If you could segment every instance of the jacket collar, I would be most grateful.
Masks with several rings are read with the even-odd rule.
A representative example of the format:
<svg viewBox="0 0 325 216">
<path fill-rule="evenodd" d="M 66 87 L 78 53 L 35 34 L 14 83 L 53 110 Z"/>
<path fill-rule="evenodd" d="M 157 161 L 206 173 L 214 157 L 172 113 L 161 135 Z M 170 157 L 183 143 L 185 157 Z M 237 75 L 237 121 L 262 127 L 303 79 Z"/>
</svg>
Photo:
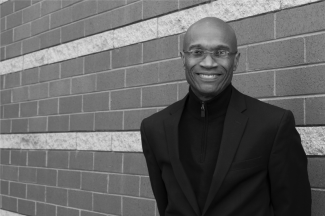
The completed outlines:
<svg viewBox="0 0 325 216">
<path fill-rule="evenodd" d="M 225 119 L 223 132 L 220 149 L 217 162 L 209 192 L 202 214 L 203 215 L 206 213 L 209 207 L 221 185 L 229 169 L 236 152 L 246 125 L 248 118 L 242 113 L 246 108 L 244 96 L 233 87 L 230 100 L 227 110 Z M 164 123 L 166 136 L 168 144 L 168 150 L 170 155 L 171 161 L 175 176 L 183 192 L 197 215 L 200 215 L 199 207 L 193 190 L 189 180 L 181 163 L 179 155 L 178 128 L 181 117 L 188 95 L 173 106 L 171 108 L 169 117 L 165 119 Z"/>
</svg>

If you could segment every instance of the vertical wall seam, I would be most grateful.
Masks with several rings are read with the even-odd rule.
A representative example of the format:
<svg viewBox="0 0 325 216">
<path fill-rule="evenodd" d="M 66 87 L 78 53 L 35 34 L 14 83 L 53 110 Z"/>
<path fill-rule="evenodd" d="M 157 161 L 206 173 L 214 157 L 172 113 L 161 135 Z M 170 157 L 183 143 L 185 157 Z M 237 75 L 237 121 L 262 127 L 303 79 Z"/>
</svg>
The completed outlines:
<svg viewBox="0 0 325 216">
<path fill-rule="evenodd" d="M 276 17 L 277 13 L 274 13 L 274 39 L 276 39 L 276 29 L 277 15 Z"/>
<path fill-rule="evenodd" d="M 306 124 L 306 98 L 304 98 L 303 101 L 303 114 L 304 120 L 303 118 L 304 124 L 305 126 Z"/>
<path fill-rule="evenodd" d="M 307 57 L 306 44 L 306 39 L 304 36 L 303 38 L 304 52 L 304 63 L 308 62 L 307 61 Z"/>
</svg>

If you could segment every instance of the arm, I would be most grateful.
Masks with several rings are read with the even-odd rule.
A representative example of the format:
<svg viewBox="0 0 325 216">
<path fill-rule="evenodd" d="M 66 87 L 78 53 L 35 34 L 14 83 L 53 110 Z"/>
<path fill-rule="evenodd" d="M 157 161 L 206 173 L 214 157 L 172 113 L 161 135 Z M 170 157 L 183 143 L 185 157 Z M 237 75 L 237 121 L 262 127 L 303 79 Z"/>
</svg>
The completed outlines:
<svg viewBox="0 0 325 216">
<path fill-rule="evenodd" d="M 142 121 L 140 130 L 141 132 L 142 145 L 144 156 L 145 156 L 148 169 L 149 173 L 149 176 L 153 192 L 156 199 L 157 204 L 160 216 L 164 216 L 168 201 L 167 198 L 167 192 L 161 174 L 161 170 L 158 165 L 155 156 L 151 150 L 145 134 L 144 124 Z"/>
<path fill-rule="evenodd" d="M 305 153 L 301 144 L 301 140 L 299 135 L 295 128 L 295 123 L 293 115 L 290 111 L 286 111 L 281 120 L 273 145 L 269 161 L 269 176 L 271 188 L 271 200 L 273 207 L 275 216 L 301 215 L 306 216 L 311 216 L 311 192 L 307 170 L 307 159 Z"/>
</svg>

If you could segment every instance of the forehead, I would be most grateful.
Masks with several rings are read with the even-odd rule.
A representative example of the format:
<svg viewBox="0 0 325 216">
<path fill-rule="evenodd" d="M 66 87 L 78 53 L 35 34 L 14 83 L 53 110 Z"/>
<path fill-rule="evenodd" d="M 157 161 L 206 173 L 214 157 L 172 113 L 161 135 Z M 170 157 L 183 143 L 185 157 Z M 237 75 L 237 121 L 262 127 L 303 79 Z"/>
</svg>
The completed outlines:
<svg viewBox="0 0 325 216">
<path fill-rule="evenodd" d="M 200 26 L 196 26 L 188 30 L 188 31 L 185 36 L 184 40 L 184 49 L 190 49 L 194 47 L 201 47 L 209 49 L 213 49 L 221 47 L 224 48 L 228 49 L 232 51 L 237 49 L 236 38 L 233 32 L 229 29 L 223 26 L 221 27 L 217 26 L 201 25 Z"/>
</svg>

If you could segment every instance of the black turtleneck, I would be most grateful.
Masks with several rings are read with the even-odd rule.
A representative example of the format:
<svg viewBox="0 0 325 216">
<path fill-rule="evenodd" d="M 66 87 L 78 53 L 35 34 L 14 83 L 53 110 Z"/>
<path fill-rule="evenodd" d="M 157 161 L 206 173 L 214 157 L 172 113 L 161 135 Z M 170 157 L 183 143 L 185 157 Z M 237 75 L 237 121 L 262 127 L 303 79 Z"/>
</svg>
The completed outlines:
<svg viewBox="0 0 325 216">
<path fill-rule="evenodd" d="M 216 164 L 221 140 L 226 112 L 230 99 L 232 88 L 230 84 L 225 90 L 215 97 L 207 101 L 202 101 L 195 95 L 191 89 L 189 91 L 189 96 L 186 102 L 181 118 L 179 126 L 179 145 L 180 159 L 187 175 L 190 181 L 198 202 L 201 211 L 203 210 L 210 186 L 213 174 Z"/>
</svg>

